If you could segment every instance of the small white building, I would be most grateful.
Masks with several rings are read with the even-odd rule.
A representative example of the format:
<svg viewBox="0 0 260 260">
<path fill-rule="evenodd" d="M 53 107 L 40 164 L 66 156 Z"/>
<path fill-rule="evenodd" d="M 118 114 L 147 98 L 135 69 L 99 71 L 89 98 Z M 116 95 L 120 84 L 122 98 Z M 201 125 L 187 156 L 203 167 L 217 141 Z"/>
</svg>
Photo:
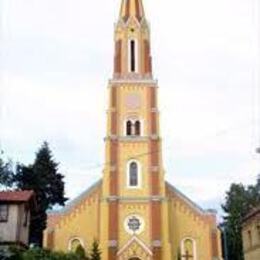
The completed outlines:
<svg viewBox="0 0 260 260">
<path fill-rule="evenodd" d="M 27 247 L 29 242 L 30 215 L 33 206 L 35 208 L 35 197 L 33 191 L 2 191 L 0 194 L 0 247 L 4 247 L 10 245 L 16 245 L 24 247 Z"/>
</svg>

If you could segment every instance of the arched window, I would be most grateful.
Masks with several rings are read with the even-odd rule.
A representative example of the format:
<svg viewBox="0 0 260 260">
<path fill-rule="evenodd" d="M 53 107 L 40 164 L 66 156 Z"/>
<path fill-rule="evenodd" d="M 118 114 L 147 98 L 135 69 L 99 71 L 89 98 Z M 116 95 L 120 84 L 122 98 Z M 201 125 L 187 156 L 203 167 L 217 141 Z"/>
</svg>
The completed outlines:
<svg viewBox="0 0 260 260">
<path fill-rule="evenodd" d="M 196 244 L 194 239 L 190 238 L 186 238 L 182 240 L 181 247 L 181 259 L 184 260 L 196 260 Z"/>
<path fill-rule="evenodd" d="M 75 251 L 80 247 L 82 247 L 84 250 L 84 246 L 82 240 L 80 238 L 74 237 L 76 238 L 72 238 L 69 242 L 69 250 L 73 252 L 77 252 Z"/>
<path fill-rule="evenodd" d="M 128 170 L 130 170 L 129 183 L 131 187 L 139 186 L 138 185 L 138 166 L 136 162 L 132 162 L 130 165 L 130 169 Z"/>
<path fill-rule="evenodd" d="M 127 184 L 128 188 L 139 188 L 141 185 L 141 181 L 140 164 L 136 161 L 129 161 L 127 165 Z"/>
<path fill-rule="evenodd" d="M 124 129 L 124 134 L 127 136 L 133 136 L 131 137 L 137 136 L 141 136 L 142 134 L 142 124 L 140 120 L 130 119 L 129 119 L 123 124 L 125 124 L 124 127 L 125 131 Z"/>
<path fill-rule="evenodd" d="M 126 124 L 126 134 L 127 136 L 131 136 L 132 134 L 132 123 L 129 119 Z"/>
<path fill-rule="evenodd" d="M 141 134 L 141 125 L 140 121 L 136 121 L 135 124 L 135 134 L 136 136 L 140 136 Z"/>
</svg>

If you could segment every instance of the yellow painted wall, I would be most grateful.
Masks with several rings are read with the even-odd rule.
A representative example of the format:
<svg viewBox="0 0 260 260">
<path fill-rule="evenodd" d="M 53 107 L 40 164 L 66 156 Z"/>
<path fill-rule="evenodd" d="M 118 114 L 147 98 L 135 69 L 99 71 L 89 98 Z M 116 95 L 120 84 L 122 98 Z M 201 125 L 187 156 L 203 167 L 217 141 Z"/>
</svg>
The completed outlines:
<svg viewBox="0 0 260 260">
<path fill-rule="evenodd" d="M 208 223 L 200 217 L 197 217 L 184 203 L 173 201 L 175 200 L 170 200 L 169 205 L 170 209 L 170 233 L 171 241 L 173 245 L 172 249 L 173 251 L 173 257 L 177 259 L 177 253 L 179 249 L 180 251 L 181 243 L 182 239 L 187 238 L 193 238 L 196 242 L 197 251 L 197 255 L 198 259 L 203 260 L 207 260 L 211 259 L 211 247 L 210 232 L 212 227 L 208 225 Z"/>
<path fill-rule="evenodd" d="M 163 260 L 177 259 L 177 255 L 183 238 L 192 238 L 196 241 L 197 253 L 197 259 L 202 260 L 211 260 L 211 249 L 212 247 L 210 238 L 211 230 L 217 226 L 208 220 L 208 215 L 199 215 L 184 201 L 170 197 L 165 202 L 163 208 L 163 235 L 162 240 L 163 256 Z M 92 197 L 86 197 L 81 205 L 75 212 L 73 209 L 69 216 L 63 217 L 59 224 L 54 227 L 54 250 L 59 250 L 68 251 L 68 241 L 74 237 L 78 237 L 83 240 L 87 250 L 95 238 L 107 237 L 107 202 L 100 200 L 99 194 Z M 150 233 L 150 209 L 148 203 L 136 203 L 122 202 L 119 207 L 119 234 L 118 249 L 122 248 L 132 237 L 125 230 L 124 225 L 124 221 L 127 216 L 134 213 L 141 216 L 145 219 L 145 229 L 138 237 L 149 246 L 151 246 Z M 107 255 L 108 241 L 101 239 L 100 244 L 102 251 L 102 260 L 108 260 Z M 99 216 L 99 202 L 105 215 Z M 102 216 L 100 230 L 99 234 L 98 221 Z M 222 259 L 220 255 L 218 259 Z M 167 227 L 169 222 L 169 229 Z"/>
<path fill-rule="evenodd" d="M 66 251 L 70 250 L 69 249 L 69 241 L 74 238 L 79 238 L 83 241 L 83 245 L 86 250 L 92 245 L 94 239 L 99 239 L 99 220 L 100 216 L 99 212 L 100 204 L 99 202 L 100 198 L 99 194 L 96 193 L 87 197 L 82 201 L 62 216 L 54 228 L 53 238 L 54 240 L 54 247 L 50 249 Z M 45 246 L 47 246 L 47 242 L 46 237 L 48 232 L 53 230 L 53 228 L 47 229 L 45 233 Z"/>
</svg>

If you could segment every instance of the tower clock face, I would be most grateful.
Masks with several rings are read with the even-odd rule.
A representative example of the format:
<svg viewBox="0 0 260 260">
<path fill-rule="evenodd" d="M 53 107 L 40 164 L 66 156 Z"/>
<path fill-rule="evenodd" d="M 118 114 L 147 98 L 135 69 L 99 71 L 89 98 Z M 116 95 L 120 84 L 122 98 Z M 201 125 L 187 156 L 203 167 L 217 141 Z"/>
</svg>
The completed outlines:
<svg viewBox="0 0 260 260">
<path fill-rule="evenodd" d="M 124 225 L 126 232 L 132 235 L 136 234 L 140 234 L 144 229 L 144 219 L 137 215 L 131 215 L 127 217 L 124 222 Z"/>
<path fill-rule="evenodd" d="M 126 96 L 126 104 L 127 108 L 132 109 L 136 109 L 140 108 L 141 104 L 141 97 L 137 94 L 130 94 Z"/>
</svg>

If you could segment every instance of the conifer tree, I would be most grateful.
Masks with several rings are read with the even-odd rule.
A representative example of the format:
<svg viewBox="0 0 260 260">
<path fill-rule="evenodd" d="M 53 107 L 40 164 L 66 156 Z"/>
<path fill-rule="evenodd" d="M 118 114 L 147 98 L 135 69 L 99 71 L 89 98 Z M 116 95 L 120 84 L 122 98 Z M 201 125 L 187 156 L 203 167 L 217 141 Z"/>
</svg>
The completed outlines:
<svg viewBox="0 0 260 260">
<path fill-rule="evenodd" d="M 95 241 L 93 242 L 91 251 L 90 255 L 90 259 L 93 260 L 101 260 L 101 252 L 99 248 L 99 244 L 97 240 L 93 240 Z"/>
<path fill-rule="evenodd" d="M 81 244 L 77 246 L 75 253 L 79 258 L 81 260 L 89 260 L 89 259 L 86 254 L 86 252 L 82 245 Z"/>
<path fill-rule="evenodd" d="M 10 187 L 12 186 L 13 178 L 12 164 L 11 162 L 5 163 L 0 157 L 0 188 L 3 187 Z"/>
<path fill-rule="evenodd" d="M 254 208 L 260 205 L 260 177 L 259 175 L 256 185 L 251 185 L 247 187 L 241 184 L 232 184 L 229 190 L 226 194 L 226 198 L 225 202 L 222 206 L 225 213 L 224 220 L 222 226 L 224 227 L 228 252 L 224 254 L 228 255 L 228 259 L 240 260 L 244 259 L 243 255 L 242 230 L 242 225 L 244 217 Z"/>
<path fill-rule="evenodd" d="M 16 173 L 14 177 L 14 181 L 18 189 L 25 190 L 34 190 L 36 197 L 36 201 L 37 207 L 32 211 L 30 227 L 30 235 L 29 237 L 30 243 L 33 243 L 39 246 L 42 246 L 43 232 L 46 227 L 47 214 L 47 210 L 51 209 L 55 205 L 64 205 L 65 201 L 67 200 L 64 195 L 64 186 L 63 175 L 59 173 L 58 169 L 58 165 L 53 158 L 52 153 L 47 142 L 44 142 L 43 144 L 37 152 L 35 160 L 33 164 L 28 166 L 22 165 L 18 165 L 17 168 Z"/>
</svg>

